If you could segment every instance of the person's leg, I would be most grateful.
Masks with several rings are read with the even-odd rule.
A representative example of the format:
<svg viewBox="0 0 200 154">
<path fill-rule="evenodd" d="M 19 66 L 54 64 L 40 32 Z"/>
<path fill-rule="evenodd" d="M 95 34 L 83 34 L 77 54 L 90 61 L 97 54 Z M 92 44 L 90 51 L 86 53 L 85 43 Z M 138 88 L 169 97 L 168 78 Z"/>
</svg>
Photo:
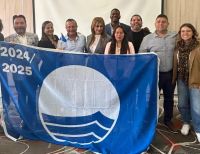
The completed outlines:
<svg viewBox="0 0 200 154">
<path fill-rule="evenodd" d="M 166 123 L 170 122 L 173 116 L 173 104 L 174 106 L 173 97 L 173 93 L 174 89 L 172 88 L 174 88 L 172 84 L 172 76 L 171 72 L 167 72 L 169 73 L 165 73 L 163 76 L 163 83 L 164 81 L 163 85 L 162 90 L 163 88 L 164 102 L 164 123 Z"/>
<path fill-rule="evenodd" d="M 164 73 L 160 73 L 159 84 L 159 88 L 163 90 L 164 100 L 164 105 L 163 103 L 164 109 L 164 123 L 169 129 L 171 131 L 175 133 L 177 133 L 177 129 L 174 125 L 171 120 L 173 116 L 173 103 L 174 105 L 173 99 L 174 85 L 172 85 L 172 72 L 168 72 Z"/>
<path fill-rule="evenodd" d="M 188 135 L 190 129 L 190 125 L 191 115 L 190 108 L 189 93 L 189 89 L 187 85 L 185 85 L 185 84 L 182 80 L 178 80 L 177 86 L 178 90 L 178 108 L 181 115 L 182 121 L 183 119 L 183 124 L 181 129 L 181 133 L 184 135 Z"/>
<path fill-rule="evenodd" d="M 196 132 L 198 141 L 200 142 L 200 89 L 196 88 L 190 88 L 190 96 L 191 110 L 192 122 L 195 132 Z"/>
<path fill-rule="evenodd" d="M 189 95 L 189 89 L 182 80 L 178 80 L 177 86 L 178 94 L 178 108 L 181 115 L 181 117 L 184 123 L 188 123 L 189 125 L 191 118 L 190 108 Z"/>
</svg>

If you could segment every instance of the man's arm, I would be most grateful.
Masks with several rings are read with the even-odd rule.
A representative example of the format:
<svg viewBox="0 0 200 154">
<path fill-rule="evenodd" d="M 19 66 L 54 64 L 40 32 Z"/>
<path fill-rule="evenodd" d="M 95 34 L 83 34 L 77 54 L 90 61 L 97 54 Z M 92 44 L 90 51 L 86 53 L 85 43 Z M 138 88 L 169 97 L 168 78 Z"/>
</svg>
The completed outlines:
<svg viewBox="0 0 200 154">
<path fill-rule="evenodd" d="M 149 50 L 148 47 L 148 38 L 146 37 L 144 37 L 141 44 L 139 49 L 139 53 L 144 53 L 148 51 Z"/>
<path fill-rule="evenodd" d="M 38 46 L 39 39 L 37 34 L 35 34 L 35 46 Z"/>
</svg>

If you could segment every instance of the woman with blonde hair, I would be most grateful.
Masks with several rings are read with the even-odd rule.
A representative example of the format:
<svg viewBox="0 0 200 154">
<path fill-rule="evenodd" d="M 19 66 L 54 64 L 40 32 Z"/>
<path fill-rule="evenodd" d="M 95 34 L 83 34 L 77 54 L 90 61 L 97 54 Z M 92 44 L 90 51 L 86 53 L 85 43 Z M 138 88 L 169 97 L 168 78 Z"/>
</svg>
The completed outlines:
<svg viewBox="0 0 200 154">
<path fill-rule="evenodd" d="M 91 27 L 91 33 L 88 37 L 87 35 L 86 52 L 89 53 L 94 53 L 103 54 L 105 49 L 106 44 L 111 40 L 110 36 L 106 34 L 105 29 L 105 23 L 102 17 L 95 17 L 92 22 Z"/>
</svg>

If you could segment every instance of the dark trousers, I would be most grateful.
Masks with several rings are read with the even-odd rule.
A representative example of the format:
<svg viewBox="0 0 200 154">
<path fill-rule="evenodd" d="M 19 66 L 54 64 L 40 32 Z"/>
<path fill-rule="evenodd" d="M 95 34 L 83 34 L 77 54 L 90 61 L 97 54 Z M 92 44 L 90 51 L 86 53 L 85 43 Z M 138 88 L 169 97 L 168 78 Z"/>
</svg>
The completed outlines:
<svg viewBox="0 0 200 154">
<path fill-rule="evenodd" d="M 171 121 L 171 120 L 173 116 L 173 112 L 174 100 L 173 102 L 174 90 L 175 86 L 173 85 L 172 84 L 172 71 L 168 71 L 170 72 L 160 72 L 159 75 L 159 90 L 163 90 L 164 100 L 164 105 L 163 103 L 164 109 L 164 123 L 166 123 L 170 121 Z"/>
</svg>

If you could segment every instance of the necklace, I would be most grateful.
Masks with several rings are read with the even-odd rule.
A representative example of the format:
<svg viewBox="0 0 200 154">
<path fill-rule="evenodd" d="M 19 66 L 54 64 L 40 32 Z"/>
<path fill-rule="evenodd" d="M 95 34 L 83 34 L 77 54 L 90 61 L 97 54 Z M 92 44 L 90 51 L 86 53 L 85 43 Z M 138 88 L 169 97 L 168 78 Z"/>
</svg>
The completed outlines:
<svg viewBox="0 0 200 154">
<path fill-rule="evenodd" d="M 121 48 L 121 46 L 116 45 L 116 49 L 120 50 Z"/>
<path fill-rule="evenodd" d="M 121 43 L 116 43 L 116 49 L 119 50 L 121 49 Z"/>
<path fill-rule="evenodd" d="M 120 54 L 121 48 L 116 46 L 116 52 L 114 53 L 119 54 Z"/>
</svg>

